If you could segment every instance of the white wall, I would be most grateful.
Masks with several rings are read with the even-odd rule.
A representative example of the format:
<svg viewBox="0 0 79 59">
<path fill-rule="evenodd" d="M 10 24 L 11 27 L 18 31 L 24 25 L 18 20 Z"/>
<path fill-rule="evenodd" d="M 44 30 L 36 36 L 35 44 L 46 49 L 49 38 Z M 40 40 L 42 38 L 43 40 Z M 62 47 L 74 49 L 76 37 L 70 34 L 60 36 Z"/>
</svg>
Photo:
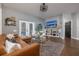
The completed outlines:
<svg viewBox="0 0 79 59">
<path fill-rule="evenodd" d="M 75 27 L 77 27 L 76 31 L 77 29 L 77 40 L 79 40 L 79 13 L 76 14 L 77 18 L 76 24 L 77 26 Z"/>
<path fill-rule="evenodd" d="M 64 16 L 61 15 L 57 16 L 57 18 L 58 25 L 60 25 L 63 27 L 60 29 L 60 36 L 63 40 L 64 38 L 64 29 L 63 25 L 64 27 L 64 22 L 63 17 Z"/>
<path fill-rule="evenodd" d="M 72 13 L 72 18 L 71 29 L 71 38 L 76 39 L 77 39 L 77 14 L 75 12 L 73 15 Z"/>
<path fill-rule="evenodd" d="M 2 5 L 0 3 L 0 34 L 2 34 Z"/>
<path fill-rule="evenodd" d="M 2 32 L 8 34 L 8 33 L 12 33 L 14 29 L 18 31 L 16 32 L 19 33 L 19 20 L 23 20 L 33 22 L 34 22 L 36 27 L 37 24 L 44 22 L 40 19 L 39 19 L 36 17 L 29 15 L 26 14 L 15 10 L 13 9 L 8 8 L 4 7 L 3 8 L 3 22 L 2 26 L 3 24 L 2 29 L 3 29 Z M 5 23 L 5 18 L 7 17 L 11 17 L 12 16 L 16 17 L 16 26 L 6 26 Z"/>
</svg>

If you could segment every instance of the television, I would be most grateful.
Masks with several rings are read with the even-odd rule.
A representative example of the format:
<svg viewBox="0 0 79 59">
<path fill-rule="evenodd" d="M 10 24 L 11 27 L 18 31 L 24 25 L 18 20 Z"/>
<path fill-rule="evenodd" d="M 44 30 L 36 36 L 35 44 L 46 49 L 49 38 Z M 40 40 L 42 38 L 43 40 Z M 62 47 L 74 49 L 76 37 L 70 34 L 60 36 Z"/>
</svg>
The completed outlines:
<svg viewBox="0 0 79 59">
<path fill-rule="evenodd" d="M 46 23 L 45 27 L 48 28 L 56 28 L 57 26 L 57 20 L 48 20 L 50 21 L 46 21 Z"/>
</svg>

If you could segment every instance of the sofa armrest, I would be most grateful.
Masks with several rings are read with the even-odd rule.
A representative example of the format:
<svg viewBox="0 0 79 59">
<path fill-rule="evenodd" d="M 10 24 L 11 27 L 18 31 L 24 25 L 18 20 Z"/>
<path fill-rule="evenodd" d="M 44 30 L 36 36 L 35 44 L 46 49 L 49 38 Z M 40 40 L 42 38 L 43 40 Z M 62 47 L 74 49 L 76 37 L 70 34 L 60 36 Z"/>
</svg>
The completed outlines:
<svg viewBox="0 0 79 59">
<path fill-rule="evenodd" d="M 34 43 L 21 49 L 14 52 L 9 53 L 2 55 L 5 56 L 39 56 L 40 54 L 40 45 L 38 43 Z"/>
<path fill-rule="evenodd" d="M 6 51 L 4 49 L 6 48 L 2 45 L 0 45 L 0 55 L 2 55 L 6 53 Z"/>
</svg>

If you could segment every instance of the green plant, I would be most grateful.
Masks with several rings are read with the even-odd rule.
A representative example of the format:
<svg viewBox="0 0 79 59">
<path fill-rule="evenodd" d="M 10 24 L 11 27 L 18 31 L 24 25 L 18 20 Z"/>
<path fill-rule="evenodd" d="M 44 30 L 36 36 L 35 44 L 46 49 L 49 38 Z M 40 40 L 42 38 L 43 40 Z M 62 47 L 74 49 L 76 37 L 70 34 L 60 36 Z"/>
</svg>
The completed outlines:
<svg viewBox="0 0 79 59">
<path fill-rule="evenodd" d="M 36 28 L 36 32 L 38 32 L 42 31 L 42 24 L 38 24 Z"/>
<path fill-rule="evenodd" d="M 38 24 L 36 28 L 36 32 L 39 40 L 40 38 L 40 37 L 42 34 L 41 30 L 42 32 L 42 24 Z"/>
</svg>

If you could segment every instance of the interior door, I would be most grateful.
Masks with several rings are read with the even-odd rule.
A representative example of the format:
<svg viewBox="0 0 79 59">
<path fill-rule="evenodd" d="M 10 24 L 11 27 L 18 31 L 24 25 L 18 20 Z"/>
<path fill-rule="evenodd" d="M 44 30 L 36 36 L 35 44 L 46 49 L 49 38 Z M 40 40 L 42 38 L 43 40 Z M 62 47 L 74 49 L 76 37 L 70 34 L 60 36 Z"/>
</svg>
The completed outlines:
<svg viewBox="0 0 79 59">
<path fill-rule="evenodd" d="M 19 34 L 21 35 L 28 36 L 33 34 L 31 33 L 35 33 L 35 27 L 33 22 L 21 21 L 19 21 Z"/>
<path fill-rule="evenodd" d="M 33 29 L 33 25 L 31 24 L 29 24 L 29 34 L 32 35 Z"/>
<path fill-rule="evenodd" d="M 65 24 L 65 37 L 71 38 L 71 21 L 67 22 Z"/>
<path fill-rule="evenodd" d="M 19 33 L 22 37 L 23 34 L 24 36 L 29 35 L 28 23 L 27 21 L 19 21 Z"/>
<path fill-rule="evenodd" d="M 35 33 L 34 24 L 33 22 L 29 22 L 29 35 L 33 35 L 31 34 Z"/>
</svg>

